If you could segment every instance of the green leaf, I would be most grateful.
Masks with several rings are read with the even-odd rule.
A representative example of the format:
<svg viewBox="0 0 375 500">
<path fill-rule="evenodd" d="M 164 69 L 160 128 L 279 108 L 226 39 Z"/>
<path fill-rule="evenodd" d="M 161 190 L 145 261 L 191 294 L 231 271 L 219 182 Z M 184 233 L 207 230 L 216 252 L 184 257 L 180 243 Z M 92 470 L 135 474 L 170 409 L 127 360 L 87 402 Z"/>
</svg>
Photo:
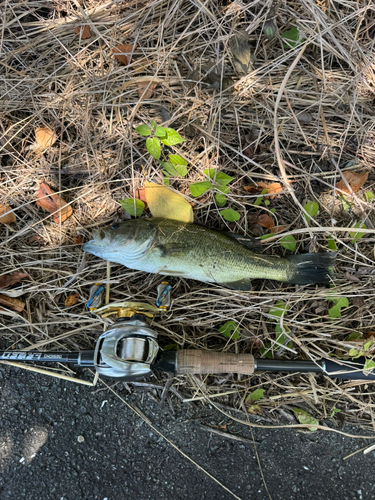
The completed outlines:
<svg viewBox="0 0 375 500">
<path fill-rule="evenodd" d="M 120 203 L 122 207 L 129 215 L 136 216 L 140 216 L 143 212 L 145 205 L 141 200 L 137 199 L 129 198 L 131 199 L 125 199 L 120 201 Z"/>
<path fill-rule="evenodd" d="M 161 147 L 159 139 L 156 137 L 152 137 L 154 138 L 147 138 L 146 141 L 146 147 L 151 156 L 156 159 L 159 160 L 161 155 Z"/>
<path fill-rule="evenodd" d="M 337 251 L 337 246 L 335 241 L 333 237 L 329 236 L 328 239 L 328 248 L 333 251 Z"/>
<path fill-rule="evenodd" d="M 286 43 L 283 43 L 284 48 L 288 49 L 291 48 L 295 47 L 298 43 L 304 41 L 304 39 L 300 39 L 300 34 L 298 29 L 296 26 L 292 26 L 291 29 L 285 32 L 281 35 L 285 42 Z"/>
<path fill-rule="evenodd" d="M 275 305 L 270 309 L 269 314 L 277 318 L 281 318 L 281 317 L 284 312 L 284 317 L 287 313 L 287 312 L 290 308 L 284 301 L 280 300 L 281 301 L 277 301 Z M 276 318 L 272 318 L 273 320 Z"/>
<path fill-rule="evenodd" d="M 247 397 L 245 401 L 258 401 L 263 398 L 265 390 L 263 389 L 257 389 L 254 391 L 248 396 Z"/>
<path fill-rule="evenodd" d="M 137 127 L 136 130 L 141 136 L 146 136 L 146 137 L 151 135 L 151 130 L 147 125 L 143 124 Z"/>
<path fill-rule="evenodd" d="M 307 412 L 303 410 L 298 408 L 294 408 L 292 411 L 294 412 L 298 420 L 301 424 L 314 425 L 319 425 L 319 421 L 313 417 Z M 309 427 L 310 432 L 311 431 L 315 431 L 318 429 L 315 427 Z"/>
<path fill-rule="evenodd" d="M 163 347 L 163 351 L 177 351 L 179 348 L 179 346 L 175 344 L 169 344 Z"/>
<path fill-rule="evenodd" d="M 178 133 L 178 132 L 171 128 L 165 128 L 166 136 L 166 137 L 161 138 L 162 143 L 168 146 L 172 146 L 180 143 L 185 141 Z"/>
<path fill-rule="evenodd" d="M 349 235 L 352 239 L 352 243 L 355 243 L 355 241 L 363 237 L 365 233 L 360 232 L 356 232 L 352 231 L 353 232 L 349 232 Z M 361 228 L 366 229 L 366 225 L 361 223 L 362 222 L 358 222 L 352 227 L 357 228 Z"/>
<path fill-rule="evenodd" d="M 230 222 L 232 222 L 236 221 L 240 219 L 240 214 L 232 209 L 225 209 L 220 212 L 220 213 L 222 217 L 226 220 Z"/>
<path fill-rule="evenodd" d="M 226 203 L 226 199 L 225 195 L 220 193 L 216 193 L 215 196 L 215 200 L 218 207 L 224 207 Z"/>
<path fill-rule="evenodd" d="M 237 325 L 234 321 L 230 320 L 220 327 L 218 331 L 227 337 L 232 339 L 235 340 L 240 339 L 240 337 L 239 330 Z"/>
<path fill-rule="evenodd" d="M 364 351 L 366 351 L 370 348 L 373 343 L 373 341 L 370 341 L 364 344 Z"/>
<path fill-rule="evenodd" d="M 163 182 L 164 180 L 164 185 L 169 186 L 170 184 L 170 174 L 166 171 L 161 172 L 163 173 L 164 177 Z"/>
<path fill-rule="evenodd" d="M 349 305 L 349 302 L 347 298 L 345 297 L 333 297 L 329 300 L 332 300 L 335 304 L 336 305 L 341 308 L 350 306 Z"/>
<path fill-rule="evenodd" d="M 154 120 L 150 120 L 150 125 L 154 128 L 156 128 L 156 122 Z"/>
<path fill-rule="evenodd" d="M 345 196 L 340 193 L 339 195 L 338 193 L 338 197 L 342 203 L 343 209 L 343 210 L 348 211 L 350 210 L 352 205 L 345 197 Z"/>
<path fill-rule="evenodd" d="M 273 214 L 277 213 L 276 212 L 276 210 L 277 209 L 274 208 L 270 209 L 270 212 Z"/>
<path fill-rule="evenodd" d="M 285 235 L 280 241 L 281 246 L 288 250 L 295 251 L 296 249 L 296 242 L 295 238 L 291 235 Z"/>
<path fill-rule="evenodd" d="M 333 407 L 332 410 L 330 417 L 333 418 L 334 418 L 335 414 L 341 412 L 341 410 L 335 407 Z"/>
<path fill-rule="evenodd" d="M 348 341 L 350 340 L 354 340 L 362 338 L 362 334 L 359 332 L 354 332 L 356 331 L 352 332 L 351 332 L 349 336 L 348 336 L 346 340 Z"/>
<path fill-rule="evenodd" d="M 185 177 L 187 173 L 187 168 L 183 165 L 173 165 L 169 162 L 163 162 L 159 160 L 159 162 L 163 167 L 169 174 L 171 176 L 177 177 L 175 176 Z"/>
<path fill-rule="evenodd" d="M 367 191 L 365 194 L 365 199 L 368 203 L 369 202 L 374 198 L 375 198 L 375 196 L 371 191 Z"/>
<path fill-rule="evenodd" d="M 254 206 L 259 206 L 263 200 L 263 196 L 258 196 L 260 197 L 257 197 L 254 203 Z M 266 188 L 261 191 L 261 195 L 264 195 L 268 193 L 268 188 L 267 190 Z"/>
<path fill-rule="evenodd" d="M 353 348 L 351 350 L 350 348 L 348 355 L 349 353 L 349 356 L 354 358 L 359 356 L 361 354 L 357 349 Z"/>
<path fill-rule="evenodd" d="M 366 359 L 363 370 L 365 375 L 368 375 L 375 367 L 375 363 L 374 361 L 370 359 Z"/>
<path fill-rule="evenodd" d="M 225 194 L 228 194 L 230 191 L 230 187 L 228 186 L 220 186 L 220 185 L 215 187 L 221 192 Z"/>
<path fill-rule="evenodd" d="M 330 308 L 328 312 L 331 319 L 340 318 L 341 318 L 341 310 L 343 307 L 347 307 L 349 306 L 349 302 L 347 298 L 345 297 L 336 298 L 334 297 L 326 297 L 330 300 L 332 300 L 335 304 L 334 306 Z"/>
<path fill-rule="evenodd" d="M 307 222 L 309 222 L 311 218 L 316 216 L 318 214 L 319 210 L 319 206 L 316 202 L 310 201 L 306 203 L 303 208 L 307 213 L 309 215 L 304 214 L 305 218 L 306 218 Z"/>
<path fill-rule="evenodd" d="M 180 165 L 187 166 L 188 164 L 188 162 L 183 158 L 179 155 L 175 154 L 170 154 L 169 157 L 170 162 L 174 165 Z"/>
<path fill-rule="evenodd" d="M 154 133 L 156 137 L 163 138 L 166 136 L 166 129 L 164 127 L 158 126 L 157 126 Z"/>
<path fill-rule="evenodd" d="M 273 233 L 267 233 L 269 234 L 265 234 L 261 236 L 260 237 L 261 241 L 262 240 L 275 236 Z"/>
<path fill-rule="evenodd" d="M 265 199 L 264 202 L 265 206 L 266 206 L 270 205 L 270 201 L 267 199 Z"/>
<path fill-rule="evenodd" d="M 292 342 L 290 341 L 289 340 L 288 336 L 284 333 L 279 323 L 278 322 L 275 328 L 275 333 L 279 334 L 276 336 L 277 349 L 280 344 L 285 345 L 290 348 L 292 347 Z M 284 329 L 288 334 L 289 332 L 289 328 L 288 330 L 285 326 Z M 287 343 L 285 342 L 288 341 Z"/>
<path fill-rule="evenodd" d="M 200 196 L 210 189 L 211 189 L 212 185 L 209 181 L 201 181 L 203 182 L 199 182 L 190 184 L 190 191 L 193 197 L 198 197 Z"/>
<path fill-rule="evenodd" d="M 216 170 L 218 169 L 213 169 L 209 168 L 204 170 L 204 174 L 208 176 L 210 179 L 214 179 L 218 184 L 225 186 L 231 182 L 234 178 L 227 175 L 222 172 L 218 171 Z"/>
<path fill-rule="evenodd" d="M 262 358 L 265 358 L 272 359 L 272 352 L 270 351 L 271 343 L 267 342 L 268 343 L 264 343 L 264 347 L 261 348 L 260 347 L 259 352 L 262 356 Z"/>
</svg>

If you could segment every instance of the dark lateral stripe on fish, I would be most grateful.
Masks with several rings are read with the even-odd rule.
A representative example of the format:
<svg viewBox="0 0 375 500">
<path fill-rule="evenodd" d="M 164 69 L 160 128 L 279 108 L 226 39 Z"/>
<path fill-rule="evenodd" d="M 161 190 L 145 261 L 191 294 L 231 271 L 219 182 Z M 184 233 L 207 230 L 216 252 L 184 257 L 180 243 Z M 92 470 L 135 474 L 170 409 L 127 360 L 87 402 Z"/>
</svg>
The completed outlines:
<svg viewBox="0 0 375 500">
<path fill-rule="evenodd" d="M 294 284 L 306 285 L 311 284 L 326 284 L 333 283 L 334 279 L 334 274 L 333 267 L 337 254 L 334 252 L 329 252 L 327 253 L 312 253 L 289 256 L 287 258 L 292 265 L 291 269 L 291 273 L 288 278 L 288 282 Z"/>
</svg>

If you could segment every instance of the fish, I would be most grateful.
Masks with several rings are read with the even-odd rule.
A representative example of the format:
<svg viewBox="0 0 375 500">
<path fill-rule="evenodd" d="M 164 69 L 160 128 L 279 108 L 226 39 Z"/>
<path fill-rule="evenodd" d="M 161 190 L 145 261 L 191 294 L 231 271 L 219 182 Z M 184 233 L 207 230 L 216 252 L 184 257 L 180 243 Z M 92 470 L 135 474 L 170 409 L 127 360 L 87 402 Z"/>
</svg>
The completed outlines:
<svg viewBox="0 0 375 500">
<path fill-rule="evenodd" d="M 157 274 L 197 280 L 209 283 L 214 283 L 237 290 L 252 291 L 251 279 L 268 279 L 300 285 L 333 283 L 334 276 L 333 269 L 336 253 L 332 252 L 309 253 L 282 257 L 271 256 L 255 252 L 254 239 L 234 233 L 228 233 L 208 228 L 202 225 L 170 219 L 150 218 L 139 218 L 130 220 L 101 229 L 93 239 L 83 246 L 85 251 L 105 260 L 121 264 L 131 269 Z"/>
</svg>

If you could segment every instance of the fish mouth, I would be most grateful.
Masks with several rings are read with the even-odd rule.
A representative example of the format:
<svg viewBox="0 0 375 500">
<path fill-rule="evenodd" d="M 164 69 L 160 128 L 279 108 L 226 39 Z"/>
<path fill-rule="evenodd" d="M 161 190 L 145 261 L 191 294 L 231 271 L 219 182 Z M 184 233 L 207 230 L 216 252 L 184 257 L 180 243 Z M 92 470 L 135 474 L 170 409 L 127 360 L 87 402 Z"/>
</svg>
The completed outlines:
<svg viewBox="0 0 375 500">
<path fill-rule="evenodd" d="M 99 256 L 102 250 L 103 250 L 110 244 L 110 240 L 106 231 L 102 229 L 101 229 L 95 234 L 94 235 L 94 239 L 91 240 L 84 244 L 83 249 L 85 251 Z"/>
</svg>

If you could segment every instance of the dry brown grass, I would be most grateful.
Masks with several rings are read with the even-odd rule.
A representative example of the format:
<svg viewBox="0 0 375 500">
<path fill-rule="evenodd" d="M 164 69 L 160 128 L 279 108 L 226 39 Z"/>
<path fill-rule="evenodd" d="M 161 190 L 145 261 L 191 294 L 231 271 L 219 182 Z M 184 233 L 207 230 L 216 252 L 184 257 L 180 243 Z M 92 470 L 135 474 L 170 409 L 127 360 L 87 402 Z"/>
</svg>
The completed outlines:
<svg viewBox="0 0 375 500">
<path fill-rule="evenodd" d="M 204 180 L 203 169 L 216 167 L 235 178 L 228 205 L 241 213 L 241 219 L 230 228 L 242 233 L 248 229 L 248 215 L 267 210 L 253 205 L 256 195 L 245 192 L 243 186 L 262 180 L 294 181 L 268 206 L 276 209 L 276 224 L 283 225 L 298 239 L 297 252 L 327 248 L 327 234 L 332 234 L 338 246 L 336 295 L 348 297 L 350 304 L 334 322 L 328 317 L 327 289 L 256 282 L 256 294 L 249 295 L 195 282 L 173 280 L 173 308 L 160 322 L 160 342 L 186 348 L 207 348 L 257 354 L 258 341 L 275 341 L 275 323 L 269 319 L 270 307 L 283 298 L 290 308 L 283 327 L 296 328 L 292 351 L 284 350 L 281 357 L 316 359 L 344 351 L 350 331 L 365 333 L 373 329 L 374 207 L 359 191 L 351 200 L 351 209 L 345 211 L 332 189 L 344 170 L 369 171 L 366 190 L 373 189 L 375 121 L 374 116 L 374 61 L 375 7 L 368 1 L 305 0 L 280 2 L 276 20 L 281 33 L 296 24 L 309 44 L 297 62 L 301 46 L 284 51 L 279 35 L 269 42 L 261 32 L 272 2 L 202 2 L 198 0 L 112 1 L 93 0 L 11 1 L 2 2 L 1 61 L 1 203 L 10 205 L 17 217 L 17 225 L 1 226 L 2 273 L 18 270 L 29 273 L 32 281 L 24 285 L 25 317 L 1 315 L 3 344 L 12 347 L 41 345 L 45 349 L 91 347 L 103 325 L 84 309 L 91 283 L 108 281 L 106 263 L 92 257 L 77 276 L 83 249 L 72 242 L 77 232 L 89 239 L 92 228 L 118 218 L 119 200 L 132 195 L 145 179 L 161 181 L 160 169 L 148 155 L 134 127 L 153 118 L 162 123 L 161 106 L 169 112 L 168 123 L 188 140 L 180 149 L 191 163 L 186 180 L 176 179 L 171 184 L 195 204 L 195 220 L 213 227 L 226 227 L 210 193 L 194 201 L 189 195 L 189 182 Z M 230 408 L 243 409 L 246 395 L 260 384 L 266 391 L 260 417 L 279 422 L 291 408 L 301 406 L 318 418 L 328 417 L 335 406 L 347 420 L 373 428 L 373 385 L 325 379 L 321 376 L 262 374 L 247 379 L 236 377 L 177 377 L 172 385 L 194 399 L 217 401 Z M 111 300 L 153 301 L 160 278 L 113 265 L 111 272 Z M 247 29 L 256 58 L 253 72 L 241 77 L 233 69 L 227 40 L 239 29 Z M 45 181 L 73 207 L 74 215 L 61 225 L 53 222 L 51 216 L 35 205 L 39 182 Z M 202 77 L 214 64 L 235 82 L 229 91 L 210 90 L 201 82 L 193 86 L 186 78 L 193 69 Z M 57 132 L 58 141 L 46 151 L 30 150 L 36 127 L 47 127 Z M 135 60 L 127 67 L 113 57 L 113 46 L 136 41 Z M 239 342 L 228 341 L 216 330 L 230 318 L 238 322 L 243 333 Z M 146 76 L 158 85 L 152 98 L 139 100 L 136 84 Z M 321 212 L 308 227 L 300 209 L 305 202 L 316 200 Z M 361 218 L 369 230 L 353 245 L 347 231 Z M 265 244 L 265 252 L 281 255 L 285 252 L 276 237 Z M 250 159 L 244 152 L 245 135 L 252 131 L 255 151 Z M 81 301 L 71 308 L 64 308 L 64 297 L 78 291 Z M 74 30 L 81 25 L 90 25 L 92 37 L 82 41 Z M 29 239 L 37 233 L 45 243 L 40 248 L 30 246 Z M 358 277 L 360 282 L 348 282 L 347 272 Z M 308 123 L 297 120 L 305 112 L 309 112 Z M 136 59 L 146 58 L 141 74 Z M 284 79 L 293 62 L 297 63 L 288 80 Z"/>
</svg>

